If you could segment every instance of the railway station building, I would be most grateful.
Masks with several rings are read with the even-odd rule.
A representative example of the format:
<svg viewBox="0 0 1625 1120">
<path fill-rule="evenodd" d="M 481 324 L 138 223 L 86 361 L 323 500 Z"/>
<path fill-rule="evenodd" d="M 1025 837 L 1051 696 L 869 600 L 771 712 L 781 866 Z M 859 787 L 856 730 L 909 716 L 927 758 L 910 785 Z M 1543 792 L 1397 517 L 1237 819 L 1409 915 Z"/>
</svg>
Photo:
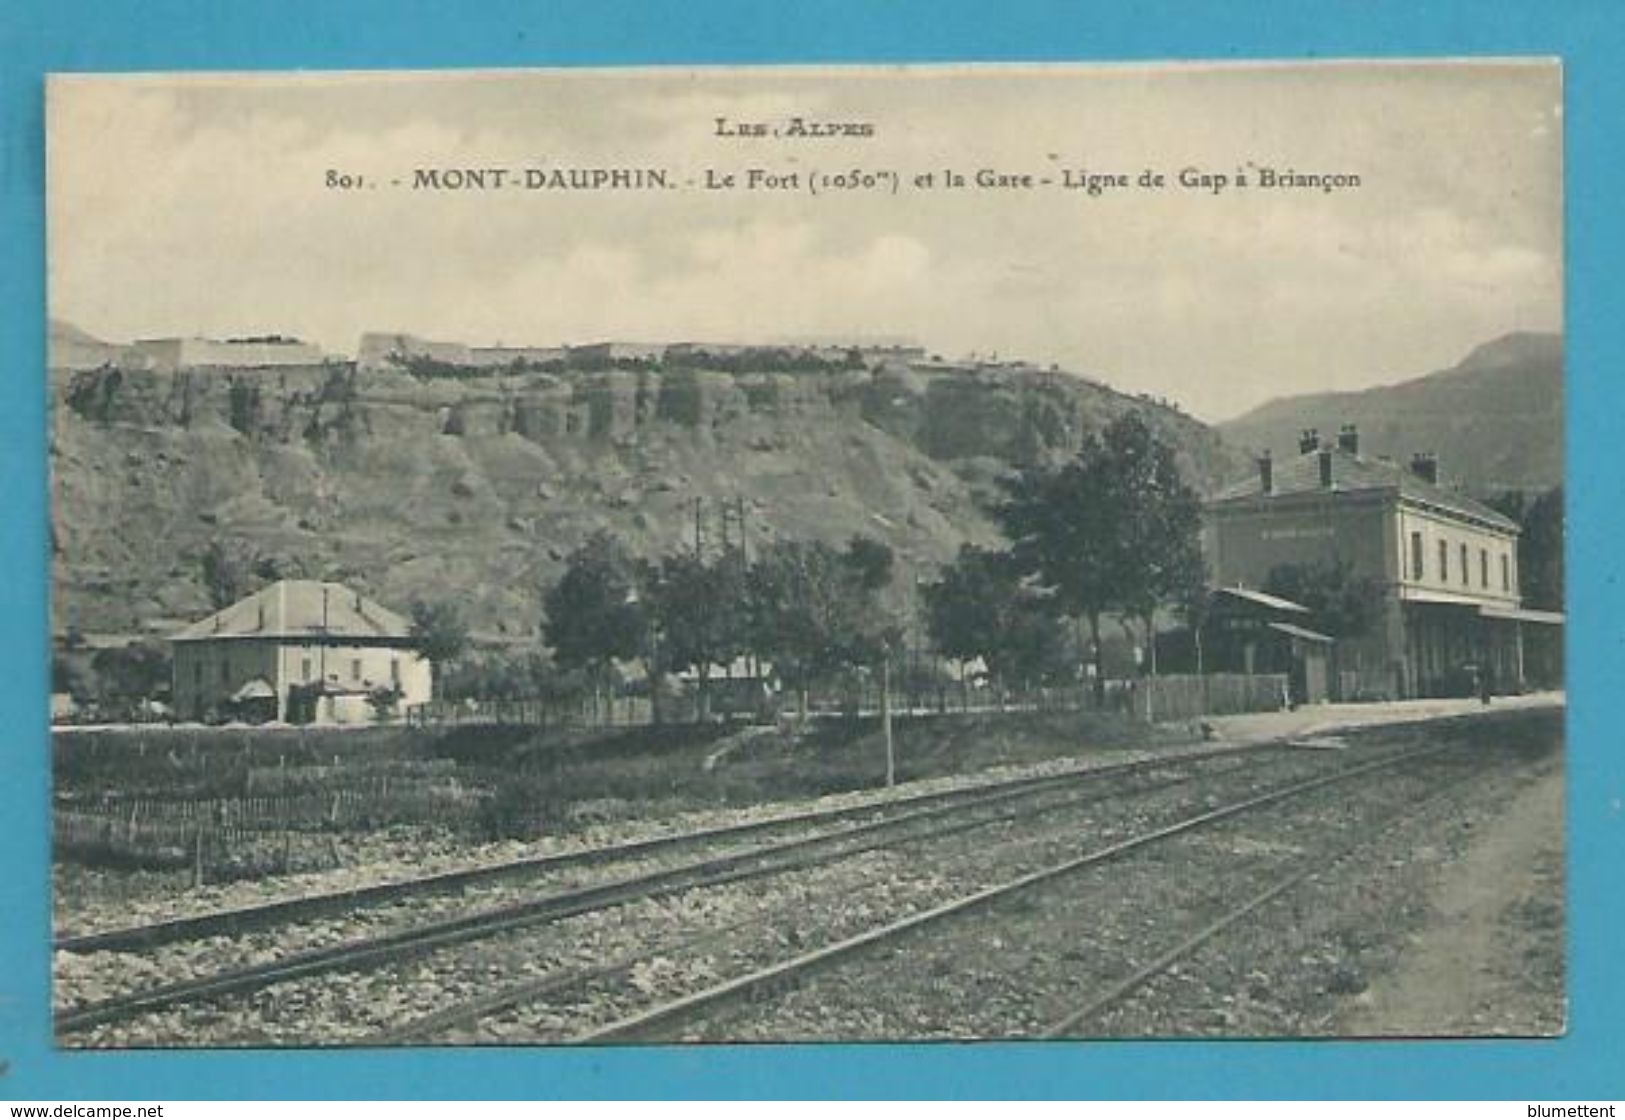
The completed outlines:
<svg viewBox="0 0 1625 1120">
<path fill-rule="evenodd" d="M 399 710 L 431 699 L 431 665 L 413 647 L 408 620 L 339 583 L 283 579 L 173 634 L 173 697 L 177 717 L 184 720 L 241 719 L 248 722 L 357 723 L 375 719 L 372 695 L 381 689 L 397 693 Z"/>
<path fill-rule="evenodd" d="M 1511 692 L 1559 684 L 1562 614 L 1523 608 L 1518 589 L 1517 524 L 1488 506 L 1439 482 L 1437 458 L 1418 454 L 1409 465 L 1360 455 L 1358 431 L 1345 425 L 1334 444 L 1323 443 L 1315 431 L 1304 431 L 1294 456 L 1275 461 L 1266 450 L 1252 476 L 1220 490 L 1204 506 L 1203 548 L 1214 587 L 1263 590 L 1273 569 L 1285 565 L 1346 565 L 1353 577 L 1370 577 L 1383 589 L 1378 619 L 1363 636 L 1339 639 L 1333 646 L 1328 690 L 1332 699 L 1407 698 L 1468 693 L 1485 672 L 1494 691 Z"/>
</svg>

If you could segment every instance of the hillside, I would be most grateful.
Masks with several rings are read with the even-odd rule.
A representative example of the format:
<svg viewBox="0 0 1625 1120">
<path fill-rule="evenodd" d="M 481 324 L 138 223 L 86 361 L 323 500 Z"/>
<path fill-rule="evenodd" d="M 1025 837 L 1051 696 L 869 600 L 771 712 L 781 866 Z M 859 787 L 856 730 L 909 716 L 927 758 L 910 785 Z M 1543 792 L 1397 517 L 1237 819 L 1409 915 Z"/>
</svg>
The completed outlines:
<svg viewBox="0 0 1625 1120">
<path fill-rule="evenodd" d="M 1218 427 L 1227 441 L 1238 447 L 1284 454 L 1294 447 L 1301 429 L 1316 428 L 1326 438 L 1350 422 L 1358 426 L 1363 452 L 1406 461 L 1417 451 L 1433 451 L 1439 455 L 1442 474 L 1481 494 L 1508 489 L 1546 489 L 1562 480 L 1562 338 L 1556 334 L 1510 334 L 1476 348 L 1455 367 L 1413 379 L 1356 392 L 1304 395 L 1278 399 Z"/>
<path fill-rule="evenodd" d="M 130 348 L 103 341 L 70 323 L 50 318 L 47 333 L 48 363 L 53 371 L 65 371 L 91 368 L 132 358 L 133 354 Z"/>
<path fill-rule="evenodd" d="M 720 542 L 720 503 L 742 499 L 751 548 L 777 536 L 814 536 L 838 542 L 860 532 L 885 540 L 898 552 L 903 587 L 953 555 L 962 541 L 990 542 L 995 532 L 979 504 L 1009 465 L 1069 454 L 1082 433 L 1134 408 L 1177 445 L 1189 475 L 1204 485 L 1244 467 L 1213 431 L 1179 412 L 1067 374 L 1023 368 L 909 368 L 900 364 L 813 373 L 724 372 L 651 363 L 635 368 L 514 373 L 480 370 L 458 378 L 424 378 L 339 364 L 265 370 L 171 372 L 110 368 L 53 371 L 52 471 L 53 631 L 157 632 L 208 611 L 199 557 L 216 536 L 244 540 L 288 574 L 337 579 L 399 609 L 416 597 L 457 599 L 482 633 L 522 639 L 536 632 L 542 592 L 572 548 L 597 528 L 612 528 L 644 554 L 659 555 L 693 542 L 696 498 L 709 548 Z"/>
</svg>

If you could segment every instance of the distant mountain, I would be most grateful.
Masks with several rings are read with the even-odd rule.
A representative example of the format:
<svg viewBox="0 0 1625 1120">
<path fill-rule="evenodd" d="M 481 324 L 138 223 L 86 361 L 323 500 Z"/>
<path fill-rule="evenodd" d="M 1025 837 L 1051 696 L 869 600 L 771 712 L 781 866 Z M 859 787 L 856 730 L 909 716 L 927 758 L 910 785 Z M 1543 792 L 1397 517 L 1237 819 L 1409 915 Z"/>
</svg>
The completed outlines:
<svg viewBox="0 0 1625 1120">
<path fill-rule="evenodd" d="M 48 324 L 48 364 L 52 370 L 93 369 L 105 364 L 117 363 L 128 358 L 128 351 L 125 346 L 104 341 L 70 323 L 52 318 Z"/>
<path fill-rule="evenodd" d="M 1561 481 L 1563 468 L 1562 337 L 1554 334 L 1513 333 L 1477 347 L 1455 367 L 1410 380 L 1354 392 L 1310 394 L 1275 400 L 1217 427 L 1228 443 L 1257 452 L 1267 448 L 1278 456 L 1295 450 L 1300 431 L 1314 427 L 1328 440 L 1346 423 L 1359 429 L 1362 453 L 1408 462 L 1413 452 L 1432 451 L 1439 456 L 1441 477 L 1480 494 L 1510 489 L 1546 489 Z"/>
</svg>

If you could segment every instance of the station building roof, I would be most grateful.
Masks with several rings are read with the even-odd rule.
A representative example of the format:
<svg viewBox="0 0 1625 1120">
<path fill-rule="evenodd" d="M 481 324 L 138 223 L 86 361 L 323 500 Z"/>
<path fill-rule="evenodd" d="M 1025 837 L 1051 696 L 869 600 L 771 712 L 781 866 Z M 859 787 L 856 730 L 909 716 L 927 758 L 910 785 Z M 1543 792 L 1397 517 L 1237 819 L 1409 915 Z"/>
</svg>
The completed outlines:
<svg viewBox="0 0 1625 1120">
<path fill-rule="evenodd" d="M 1450 488 L 1428 481 L 1401 463 L 1359 455 L 1337 447 L 1326 447 L 1271 461 L 1272 486 L 1266 494 L 1258 470 L 1247 479 L 1223 487 L 1208 500 L 1210 505 L 1316 493 L 1343 493 L 1396 490 L 1400 496 L 1457 513 L 1514 533 L 1520 530 L 1517 523 L 1482 502 Z M 1330 456 L 1330 487 L 1323 484 L 1319 459 L 1323 455 Z"/>
</svg>

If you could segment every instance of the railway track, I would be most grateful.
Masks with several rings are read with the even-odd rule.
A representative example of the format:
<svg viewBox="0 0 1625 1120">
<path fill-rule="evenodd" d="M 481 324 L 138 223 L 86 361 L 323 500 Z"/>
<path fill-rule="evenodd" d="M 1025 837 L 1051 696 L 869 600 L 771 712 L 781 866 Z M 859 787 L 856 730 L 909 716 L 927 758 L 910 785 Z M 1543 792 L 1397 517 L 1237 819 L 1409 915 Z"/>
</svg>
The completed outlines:
<svg viewBox="0 0 1625 1120">
<path fill-rule="evenodd" d="M 1106 985 L 1089 999 L 1046 1026 L 1040 1036 L 1053 1039 L 1087 1036 L 1081 1029 L 1103 1013 L 1191 957 L 1204 946 L 1228 930 L 1255 916 L 1269 905 L 1338 863 L 1356 856 L 1376 842 L 1373 836 L 1363 835 L 1353 841 L 1295 863 L 1242 902 L 1202 926 L 1130 973 Z M 1406 807 L 1384 823 L 1391 825 L 1415 817 L 1447 801 L 1453 790 L 1443 790 Z"/>
<path fill-rule="evenodd" d="M 897 800 L 876 820 L 875 805 L 778 818 L 744 827 L 746 837 L 793 819 L 845 822 L 840 831 L 794 838 L 506 907 L 286 957 L 266 964 L 202 975 L 59 1013 L 58 1033 L 71 1036 L 169 1009 L 197 1006 L 198 1017 L 152 1021 L 163 1037 L 181 1038 L 187 1021 L 205 1025 L 239 1004 L 235 998 L 296 979 L 290 1005 L 308 1010 L 308 994 L 326 973 L 378 971 L 385 986 L 370 989 L 394 997 L 393 975 L 409 988 L 413 978 L 395 967 L 408 959 L 471 942 L 486 942 L 565 918 L 662 898 L 708 897 L 701 888 L 735 886 L 774 875 L 798 882 L 793 873 L 902 847 L 1017 821 L 1022 825 L 1051 813 L 1232 774 L 1256 785 L 1256 771 L 1283 768 L 1247 766 L 1256 753 L 1292 760 L 1282 766 L 1325 766 L 1338 755 L 1276 750 L 1276 743 L 1216 750 Z M 935 905 L 678 998 L 671 1009 L 648 1008 L 584 1031 L 558 1032 L 585 1042 L 633 1038 L 770 988 L 793 986 L 805 975 L 958 914 L 998 905 L 999 899 L 1283 800 L 1450 751 L 1450 744 L 1422 752 L 1404 746 L 1381 757 L 1222 804 L 1212 803 L 1219 780 L 1200 787 L 1209 804 L 1196 814 L 982 891 Z M 533 1005 L 563 1007 L 565 1020 L 582 994 L 624 980 L 654 958 L 706 953 L 765 919 L 759 914 L 735 924 L 702 923 L 686 934 L 675 921 L 667 932 L 656 908 L 657 923 L 647 926 L 664 935 L 663 943 L 610 946 L 599 961 L 544 951 L 538 961 L 523 956 L 536 934 L 524 932 L 514 967 L 470 968 L 471 982 L 430 985 L 468 998 L 409 998 L 402 1006 L 440 1007 L 425 1018 L 406 1013 L 372 1020 L 390 1027 L 373 1033 L 340 1035 L 345 1041 L 375 1044 L 437 1040 L 484 1041 L 476 1024 Z M 488 950 L 472 946 L 417 970 L 418 977 Z M 317 1026 L 308 1033 L 282 1036 L 307 1042 L 328 1036 Z M 523 983 L 492 987 L 497 977 L 528 974 Z M 275 1015 L 284 996 L 254 1002 Z"/>
<path fill-rule="evenodd" d="M 58 937 L 53 944 L 54 951 L 81 954 L 96 952 L 137 952 L 175 943 L 240 934 L 422 897 L 458 893 L 487 884 L 544 876 L 765 837 L 780 832 L 860 822 L 937 807 L 967 806 L 1040 790 L 1060 788 L 1119 775 L 1139 774 L 1217 759 L 1236 758 L 1276 751 L 1289 744 L 1285 740 L 1222 746 L 1175 756 L 1143 759 L 1053 774 L 1015 778 L 849 806 L 787 814 L 739 824 L 712 827 L 568 853 L 528 858 L 306 896 L 133 926 Z"/>
<path fill-rule="evenodd" d="M 376 968 L 447 947 L 629 903 L 787 873 L 897 845 L 933 839 L 1129 793 L 1145 793 L 1188 782 L 1214 764 L 1236 764 L 1242 757 L 1276 749 L 1275 744 L 1220 748 L 1168 759 L 1156 759 L 980 787 L 974 791 L 918 795 L 886 804 L 904 810 L 863 821 L 859 810 L 834 810 L 802 815 L 797 820 L 839 821 L 845 827 L 685 862 L 668 868 L 547 895 L 517 903 L 292 954 L 257 964 L 184 979 L 58 1013 L 56 1024 L 58 1035 L 73 1034 L 171 1007 L 252 992 L 282 982 L 334 972 Z M 672 842 L 699 837 L 755 835 L 757 824 L 734 830 L 714 830 L 672 838 Z M 137 934 L 125 944 L 153 945 L 183 938 L 169 923 L 160 939 Z M 1141 782 L 1145 788 L 1125 791 L 1119 783 L 1126 778 Z M 443 876 L 421 881 L 445 890 Z M 1052 806 L 1030 801 L 1060 794 Z M 221 927 L 209 922 L 201 927 L 213 936 Z M 507 865 L 501 872 L 514 875 L 521 865 Z M 367 897 L 366 904 L 397 895 Z M 283 903 L 266 909 L 286 914 Z"/>
<path fill-rule="evenodd" d="M 757 998 L 798 987 L 815 974 L 836 968 L 852 957 L 878 953 L 913 936 L 1009 902 L 1068 878 L 1266 808 L 1388 771 L 1418 766 L 1462 751 L 1462 745 L 1451 743 L 1352 766 L 1207 810 L 991 886 L 784 959 L 589 1028 L 568 1040 L 574 1044 L 670 1039 L 683 1026 L 750 1007 Z M 1241 902 L 1067 1014 L 1037 1034 L 1059 1038 L 1176 965 L 1208 941 L 1304 882 L 1331 861 L 1349 857 L 1364 841 L 1300 860 Z M 462 1021 L 453 1007 L 435 1015 L 431 1025 L 442 1031 Z M 1434 795 L 1405 811 L 1423 811 L 1442 795 Z M 678 1037 L 713 1037 L 703 1034 Z"/>
<path fill-rule="evenodd" d="M 794 956 L 578 1036 L 574 1041 L 591 1042 L 633 1038 L 668 1021 L 703 1012 L 709 1007 L 746 1000 L 762 989 L 795 983 L 802 974 L 833 965 L 846 956 L 872 948 L 1068 874 L 1115 859 L 1146 846 L 1311 791 L 1355 779 L 1379 769 L 1414 762 L 1418 752 L 1403 750 L 1394 755 L 1300 782 L 1196 814 L 1150 832 L 1105 846 L 1080 858 L 1068 859 L 1002 884 L 966 895 Z M 567 1005 L 584 993 L 625 979 L 652 955 L 641 949 L 585 968 L 565 969 L 540 978 L 486 992 L 365 1039 L 370 1044 L 393 1044 L 449 1038 L 469 1042 L 478 1022 L 528 1005 L 553 1001 Z M 658 946 L 658 957 L 714 953 L 738 931 L 724 926 Z"/>
</svg>

